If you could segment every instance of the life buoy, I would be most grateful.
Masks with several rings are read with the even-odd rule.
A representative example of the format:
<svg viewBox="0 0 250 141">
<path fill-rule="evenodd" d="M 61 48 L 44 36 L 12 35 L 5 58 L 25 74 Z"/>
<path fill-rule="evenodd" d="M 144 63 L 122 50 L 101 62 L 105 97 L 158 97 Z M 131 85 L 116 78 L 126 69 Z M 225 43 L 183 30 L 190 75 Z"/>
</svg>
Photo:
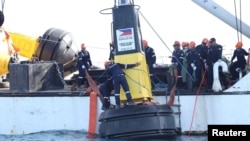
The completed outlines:
<svg viewBox="0 0 250 141">
<path fill-rule="evenodd" d="M 213 65 L 213 85 L 212 87 L 213 91 L 218 92 L 222 90 L 222 88 L 219 78 L 219 69 L 220 65 L 222 67 L 222 71 L 225 72 L 226 72 L 228 71 L 228 67 L 226 63 L 220 59 Z"/>
</svg>

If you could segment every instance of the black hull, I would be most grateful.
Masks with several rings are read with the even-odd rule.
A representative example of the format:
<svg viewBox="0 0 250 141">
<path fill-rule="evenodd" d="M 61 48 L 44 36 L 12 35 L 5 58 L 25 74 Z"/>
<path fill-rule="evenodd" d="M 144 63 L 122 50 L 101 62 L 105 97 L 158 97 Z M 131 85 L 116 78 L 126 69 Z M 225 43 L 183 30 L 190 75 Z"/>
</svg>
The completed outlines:
<svg viewBox="0 0 250 141">
<path fill-rule="evenodd" d="M 101 113 L 99 120 L 100 123 L 99 128 L 99 134 L 101 138 L 110 138 L 131 139 L 144 139 L 155 138 L 155 137 L 159 138 L 163 138 L 167 137 L 172 138 L 177 134 L 176 130 L 175 121 L 172 108 L 168 106 L 164 104 L 165 105 L 143 105 L 131 106 L 127 106 L 123 108 L 112 110 L 108 110 Z"/>
</svg>

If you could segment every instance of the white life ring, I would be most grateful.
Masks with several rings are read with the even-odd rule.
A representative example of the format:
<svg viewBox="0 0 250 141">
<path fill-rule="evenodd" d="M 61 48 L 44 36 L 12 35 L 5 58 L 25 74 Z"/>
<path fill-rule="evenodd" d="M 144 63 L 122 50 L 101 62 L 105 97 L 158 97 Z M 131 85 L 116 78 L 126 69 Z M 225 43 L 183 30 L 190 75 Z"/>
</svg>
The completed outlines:
<svg viewBox="0 0 250 141">
<path fill-rule="evenodd" d="M 220 65 L 222 67 L 222 71 L 225 72 L 226 72 L 228 71 L 228 67 L 226 63 L 220 59 L 213 65 L 213 85 L 212 87 L 213 91 L 218 92 L 222 90 L 222 88 L 219 78 L 219 69 Z"/>
</svg>

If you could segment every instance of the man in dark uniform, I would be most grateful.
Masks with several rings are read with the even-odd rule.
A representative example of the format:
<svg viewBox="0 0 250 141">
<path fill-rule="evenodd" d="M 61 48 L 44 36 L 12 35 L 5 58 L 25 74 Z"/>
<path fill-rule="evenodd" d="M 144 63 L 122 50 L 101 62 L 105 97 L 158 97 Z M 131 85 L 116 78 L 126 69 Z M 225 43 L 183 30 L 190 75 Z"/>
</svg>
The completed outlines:
<svg viewBox="0 0 250 141">
<path fill-rule="evenodd" d="M 199 86 L 199 85 L 201 81 L 201 71 L 200 56 L 198 52 L 196 51 L 195 46 L 195 42 L 193 41 L 192 40 L 189 44 L 189 49 L 187 53 L 186 60 L 187 58 L 187 66 L 188 74 L 190 74 L 186 76 L 188 76 L 188 80 L 187 84 L 188 90 L 193 90 L 191 89 L 195 86 Z"/>
<path fill-rule="evenodd" d="M 148 46 L 148 42 L 145 40 L 143 40 L 143 44 L 146 60 L 147 66 L 148 64 L 149 71 L 151 82 L 152 89 L 154 89 L 155 76 L 154 75 L 154 69 L 156 66 L 156 57 L 154 49 L 152 47 Z"/>
<path fill-rule="evenodd" d="M 200 55 L 200 62 L 202 66 L 202 70 L 204 73 L 205 69 L 205 65 L 204 62 L 206 61 L 208 49 L 207 43 L 208 45 L 208 40 L 209 39 L 205 38 L 201 41 L 203 42 L 195 47 L 196 52 Z"/>
<path fill-rule="evenodd" d="M 244 74 L 246 63 L 245 55 L 246 56 L 250 53 L 247 53 L 245 49 L 242 48 L 243 44 L 242 42 L 237 42 L 236 47 L 235 45 L 236 49 L 234 51 L 233 55 L 231 59 L 231 61 L 230 72 L 232 76 L 232 80 L 234 80 L 234 81 L 238 79 L 239 79 L 239 72 L 236 71 L 237 68 L 241 69 L 238 71 L 242 71 L 243 73 Z M 236 57 L 237 59 L 237 61 L 233 62 Z"/>
<path fill-rule="evenodd" d="M 177 67 L 178 77 L 177 86 L 183 85 L 183 82 L 181 77 L 180 79 L 178 78 L 182 75 L 181 74 L 183 63 L 184 57 L 184 53 L 180 48 L 180 43 L 179 41 L 175 41 L 173 45 L 174 49 L 173 53 L 172 54 L 172 59 L 171 61 L 174 65 L 175 66 Z"/>
<path fill-rule="evenodd" d="M 104 64 L 105 68 L 106 68 L 107 72 L 112 79 L 114 84 L 114 92 L 116 104 L 116 108 L 120 108 L 120 87 L 121 85 L 126 95 L 128 104 L 130 105 L 134 105 L 131 94 L 129 88 L 128 83 L 125 77 L 125 75 L 122 69 L 126 69 L 138 66 L 140 63 L 138 62 L 134 64 L 125 64 L 115 63 L 111 63 L 108 61 L 107 60 Z"/>
<path fill-rule="evenodd" d="M 102 110 L 108 110 L 110 107 L 110 97 L 111 93 L 114 88 L 113 82 L 111 78 L 108 78 L 107 80 L 99 85 L 99 90 L 103 97 L 104 98 L 103 103 Z"/>
<path fill-rule="evenodd" d="M 220 45 L 216 43 L 216 39 L 215 38 L 211 38 L 209 41 L 210 47 L 208 48 L 208 52 L 206 61 L 205 65 L 206 63 L 206 68 L 208 69 L 207 82 L 208 89 L 211 89 L 213 84 L 213 67 L 214 63 L 215 63 L 220 59 L 222 59 L 222 53 L 223 47 Z M 225 76 L 222 71 L 221 67 L 219 67 L 219 74 L 220 78 L 222 81 L 222 82 L 226 89 L 228 85 L 228 84 L 226 80 Z"/>
<path fill-rule="evenodd" d="M 85 77 L 85 69 L 88 73 L 90 67 L 92 67 L 92 62 L 90 57 L 90 53 L 86 50 L 86 47 L 84 43 L 82 43 L 81 46 L 81 51 L 78 52 L 77 65 L 78 70 L 79 72 L 77 84 L 79 89 L 80 88 L 81 90 L 81 85 L 84 84 L 84 80 L 86 82 L 86 86 L 88 89 L 89 85 L 89 84 Z"/>
</svg>

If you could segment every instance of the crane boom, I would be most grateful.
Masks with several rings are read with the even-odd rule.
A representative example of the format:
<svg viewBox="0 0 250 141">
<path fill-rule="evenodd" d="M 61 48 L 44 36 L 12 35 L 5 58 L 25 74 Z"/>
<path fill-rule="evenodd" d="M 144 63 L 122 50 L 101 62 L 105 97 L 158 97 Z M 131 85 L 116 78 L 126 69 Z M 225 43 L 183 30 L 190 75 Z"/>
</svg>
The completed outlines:
<svg viewBox="0 0 250 141">
<path fill-rule="evenodd" d="M 249 38 L 250 38 L 250 26 L 245 23 L 236 17 L 219 5 L 212 0 L 191 0 L 195 3 L 200 6 L 204 9 L 218 18 L 233 28 L 237 30 L 239 29 L 239 26 L 236 24 L 238 23 L 241 24 L 241 29 L 242 34 Z M 237 22 L 236 23 L 236 18 L 237 20 Z"/>
</svg>

